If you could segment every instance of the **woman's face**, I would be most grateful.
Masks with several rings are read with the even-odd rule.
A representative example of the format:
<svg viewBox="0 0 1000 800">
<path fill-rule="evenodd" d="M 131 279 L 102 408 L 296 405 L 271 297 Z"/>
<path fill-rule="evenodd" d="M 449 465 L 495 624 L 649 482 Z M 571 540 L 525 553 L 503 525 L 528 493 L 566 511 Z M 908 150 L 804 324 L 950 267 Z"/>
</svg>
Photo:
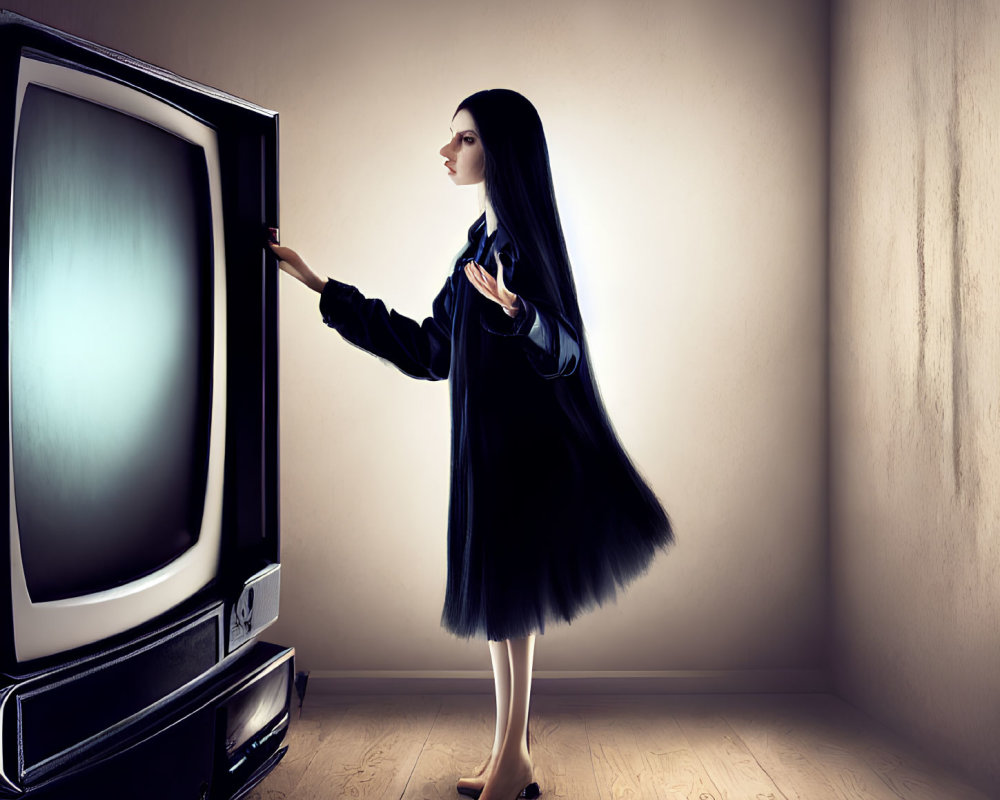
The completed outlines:
<svg viewBox="0 0 1000 800">
<path fill-rule="evenodd" d="M 453 135 L 451 141 L 440 149 L 440 154 L 446 159 L 445 164 L 449 171 L 449 176 L 456 185 L 469 185 L 481 183 L 484 179 L 484 170 L 485 158 L 480 137 L 472 115 L 465 109 L 460 109 L 453 118 L 451 129 Z"/>
</svg>

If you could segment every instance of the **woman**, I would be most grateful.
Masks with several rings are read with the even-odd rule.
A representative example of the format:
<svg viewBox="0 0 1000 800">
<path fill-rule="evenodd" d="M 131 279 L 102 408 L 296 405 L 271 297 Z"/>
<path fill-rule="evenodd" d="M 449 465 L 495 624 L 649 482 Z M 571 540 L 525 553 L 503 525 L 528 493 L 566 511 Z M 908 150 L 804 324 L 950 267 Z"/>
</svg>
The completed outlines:
<svg viewBox="0 0 1000 800">
<path fill-rule="evenodd" d="M 536 110 L 526 98 L 506 89 L 475 93 L 460 104 L 452 120 L 452 140 L 440 150 L 453 183 L 482 186 L 483 215 L 470 227 L 467 245 L 422 324 L 387 310 L 381 300 L 367 299 L 352 286 L 318 277 L 292 249 L 272 246 L 284 269 L 320 294 L 322 319 L 349 341 L 389 361 L 411 377 L 451 381 L 452 449 L 447 584 L 441 623 L 456 635 L 488 639 L 495 680 L 497 715 L 493 750 L 475 776 L 459 780 L 458 791 L 487 800 L 537 796 L 526 738 L 535 637 L 550 620 L 568 620 L 609 599 L 647 568 L 657 549 L 674 542 L 668 517 L 625 455 L 604 412 L 591 372 L 576 293 L 555 201 L 544 133 Z"/>
</svg>

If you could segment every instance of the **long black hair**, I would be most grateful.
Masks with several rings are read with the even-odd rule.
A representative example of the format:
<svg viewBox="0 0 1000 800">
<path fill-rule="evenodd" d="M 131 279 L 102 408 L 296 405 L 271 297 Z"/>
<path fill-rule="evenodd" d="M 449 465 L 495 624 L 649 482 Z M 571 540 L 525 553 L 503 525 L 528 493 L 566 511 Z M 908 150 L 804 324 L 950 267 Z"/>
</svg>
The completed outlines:
<svg viewBox="0 0 1000 800">
<path fill-rule="evenodd" d="M 582 336 L 582 325 L 576 291 L 554 193 L 547 143 L 540 118 L 533 104 L 519 93 L 505 88 L 476 92 L 461 102 L 455 112 L 466 109 L 475 120 L 484 152 L 484 167 L 486 196 L 498 219 L 498 224 L 509 236 L 517 252 L 512 254 L 532 271 L 531 277 L 523 276 L 522 287 L 527 282 L 541 288 L 546 297 L 537 299 L 553 303 Z M 518 283 L 513 283 L 510 288 L 517 293 Z"/>
<path fill-rule="evenodd" d="M 558 383 L 554 389 L 561 397 L 561 405 L 581 435 L 587 438 L 602 438 L 613 443 L 627 462 L 607 415 L 590 365 L 590 357 L 569 258 L 555 199 L 547 145 L 540 117 L 531 102 L 515 91 L 504 89 L 478 91 L 461 102 L 455 112 L 466 109 L 475 120 L 484 152 L 484 171 L 486 195 L 497 217 L 497 246 L 512 247 L 515 266 L 507 286 L 516 294 L 524 293 L 526 299 L 545 305 L 550 313 L 556 312 L 575 330 L 581 356 L 572 381 Z"/>
<path fill-rule="evenodd" d="M 475 121 L 483 148 L 486 196 L 497 217 L 496 248 L 510 247 L 512 256 L 510 290 L 562 316 L 575 330 L 581 355 L 573 373 L 543 382 L 547 391 L 539 392 L 539 384 L 523 386 L 519 393 L 552 408 L 549 398 L 554 398 L 561 413 L 557 418 L 543 415 L 545 432 L 529 434 L 562 455 L 551 462 L 565 465 L 541 479 L 548 497 L 576 498 L 564 507 L 556 527 L 593 537 L 595 528 L 603 531 L 591 540 L 593 561 L 578 563 L 565 596 L 556 587 L 548 601 L 568 620 L 571 615 L 563 602 L 582 586 L 588 587 L 590 605 L 614 595 L 614 584 L 622 586 L 647 568 L 655 547 L 669 545 L 674 539 L 669 517 L 624 450 L 606 413 L 592 370 L 573 277 L 555 199 L 547 145 L 539 115 L 530 101 L 512 90 L 496 89 L 478 92 L 462 101 L 455 112 L 466 109 Z M 522 412 L 529 424 L 538 424 L 532 413 Z"/>
</svg>

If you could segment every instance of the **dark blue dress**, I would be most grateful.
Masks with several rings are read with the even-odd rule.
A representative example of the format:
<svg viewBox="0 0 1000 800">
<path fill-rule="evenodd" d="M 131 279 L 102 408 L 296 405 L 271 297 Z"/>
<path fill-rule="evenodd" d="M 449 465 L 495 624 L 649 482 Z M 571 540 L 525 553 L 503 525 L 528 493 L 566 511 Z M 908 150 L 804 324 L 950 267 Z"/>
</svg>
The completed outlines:
<svg viewBox="0 0 1000 800">
<path fill-rule="evenodd" d="M 451 381 L 452 446 L 447 583 L 441 624 L 458 636 L 502 640 L 543 632 L 546 621 L 569 620 L 609 599 L 647 569 L 658 548 L 666 548 L 674 539 L 668 516 L 623 451 L 607 419 L 591 375 L 583 336 L 547 298 L 541 284 L 533 285 L 530 264 L 519 263 L 516 249 L 502 227 L 488 237 L 483 216 L 470 229 L 467 245 L 433 304 L 431 316 L 420 323 L 387 309 L 381 300 L 365 298 L 356 288 L 330 279 L 319 303 L 324 321 L 349 341 L 391 362 L 410 377 Z M 463 271 L 471 259 L 494 272 L 496 251 L 502 255 L 506 285 L 518 294 L 522 310 L 512 319 L 471 285 Z"/>
</svg>

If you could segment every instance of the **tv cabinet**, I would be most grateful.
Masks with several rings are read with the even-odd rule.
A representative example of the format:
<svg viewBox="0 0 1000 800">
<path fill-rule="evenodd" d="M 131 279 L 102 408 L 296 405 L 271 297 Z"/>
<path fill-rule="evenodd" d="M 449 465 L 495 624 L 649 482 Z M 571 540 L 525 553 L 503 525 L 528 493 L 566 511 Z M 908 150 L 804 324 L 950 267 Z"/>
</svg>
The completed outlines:
<svg viewBox="0 0 1000 800">
<path fill-rule="evenodd" d="M 24 675 L 0 677 L 0 718 L 3 738 L 0 759 L 0 797 L 24 797 L 33 800 L 105 800 L 236 800 L 246 795 L 276 764 L 288 748 L 281 746 L 288 725 L 294 673 L 294 649 L 252 640 L 224 658 L 226 625 L 223 602 L 194 610 L 178 622 L 77 661 Z"/>
</svg>

